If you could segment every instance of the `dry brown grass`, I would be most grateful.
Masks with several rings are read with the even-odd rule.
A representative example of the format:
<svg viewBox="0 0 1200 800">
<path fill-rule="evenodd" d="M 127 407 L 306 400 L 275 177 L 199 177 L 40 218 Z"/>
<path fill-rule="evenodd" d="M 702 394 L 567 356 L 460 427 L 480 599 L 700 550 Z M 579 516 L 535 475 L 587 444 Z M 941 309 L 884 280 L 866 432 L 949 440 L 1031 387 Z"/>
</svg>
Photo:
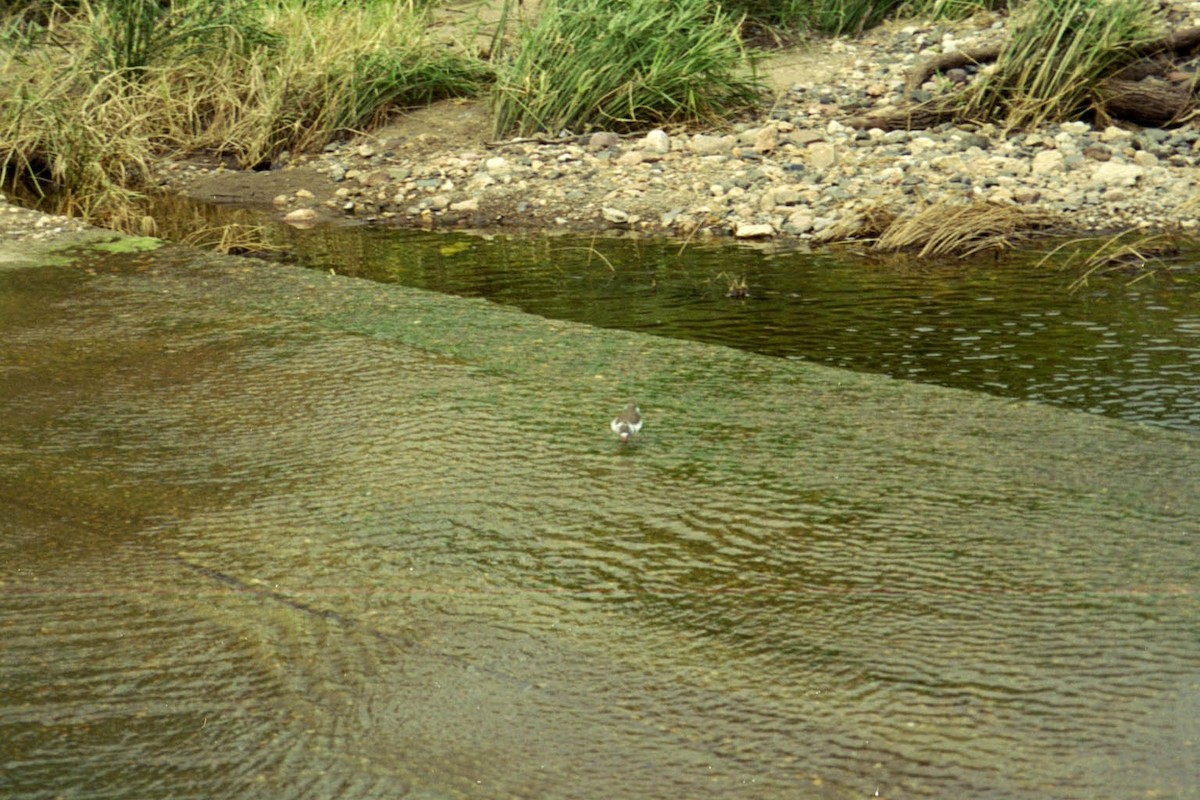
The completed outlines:
<svg viewBox="0 0 1200 800">
<path fill-rule="evenodd" d="M 1062 225 L 1062 219 L 1055 212 L 976 201 L 966 202 L 947 200 L 934 203 L 911 215 L 893 220 L 876 240 L 872 248 L 878 252 L 915 251 L 919 258 L 950 257 L 964 257 L 987 251 L 1011 250 L 1053 230 Z"/>
<path fill-rule="evenodd" d="M 1039 266 L 1051 260 L 1060 261 L 1061 269 L 1079 271 L 1079 275 L 1068 288 L 1073 292 L 1089 285 L 1090 279 L 1119 272 L 1130 276 L 1129 285 L 1161 273 L 1170 272 L 1171 266 L 1165 259 L 1180 253 L 1179 238 L 1176 234 L 1159 232 L 1123 231 L 1099 243 L 1094 239 L 1074 239 L 1057 246 L 1039 261 Z"/>
</svg>

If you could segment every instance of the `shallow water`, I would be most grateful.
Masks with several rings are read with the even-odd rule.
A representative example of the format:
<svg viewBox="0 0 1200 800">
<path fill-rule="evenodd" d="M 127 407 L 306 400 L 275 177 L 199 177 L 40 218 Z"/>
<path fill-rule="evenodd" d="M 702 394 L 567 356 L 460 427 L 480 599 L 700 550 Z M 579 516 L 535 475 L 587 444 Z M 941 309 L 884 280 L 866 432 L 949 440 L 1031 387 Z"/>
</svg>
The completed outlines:
<svg viewBox="0 0 1200 800">
<path fill-rule="evenodd" d="M 82 267 L 0 271 L 0 632 L 0 793 L 7 797 L 993 797 L 997 798 L 1198 797 L 1200 650 L 1197 441 L 1193 434 L 721 347 L 532 317 L 497 305 L 298 269 L 231 262 L 177 250 L 94 259 Z M 634 447 L 617 446 L 606 426 L 630 395 L 640 398 L 647 426 Z"/>
<path fill-rule="evenodd" d="M 1195 266 L 1200 254 L 1183 254 L 1172 262 L 1176 272 L 1131 284 L 1133 274 L 1101 275 L 1076 292 L 1069 289 L 1079 271 L 1036 265 L 1037 256 L 996 264 L 990 259 L 910 268 L 803 253 L 623 240 L 481 238 L 348 227 L 284 233 L 303 262 L 349 274 L 467 296 L 483 297 L 542 315 L 733 346 L 751 351 L 978 391 L 1200 432 L 1200 277 Z M 744 280 L 751 296 L 741 301 L 726 297 L 732 283 Z"/>
</svg>

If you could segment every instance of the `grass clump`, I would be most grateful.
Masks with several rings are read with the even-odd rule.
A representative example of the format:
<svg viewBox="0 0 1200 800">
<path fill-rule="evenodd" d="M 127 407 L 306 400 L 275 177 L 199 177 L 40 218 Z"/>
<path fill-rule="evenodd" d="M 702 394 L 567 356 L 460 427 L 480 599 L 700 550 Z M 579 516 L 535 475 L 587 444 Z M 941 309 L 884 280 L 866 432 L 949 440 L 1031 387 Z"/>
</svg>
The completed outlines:
<svg viewBox="0 0 1200 800">
<path fill-rule="evenodd" d="M 430 38 L 424 14 L 411 0 L 342 4 L 327 0 L 266 0 L 226 3 L 209 0 L 81 0 L 75 7 L 17 8 L 0 28 L 0 173 L 8 190 L 38 200 L 45 210 L 82 216 L 92 222 L 128 230 L 142 228 L 142 215 L 135 206 L 138 194 L 150 186 L 153 162 L 203 152 L 232 158 L 241 168 L 261 165 L 283 151 L 314 150 L 349 132 L 369 127 L 399 107 L 422 105 L 443 96 L 480 93 L 491 75 L 486 65 Z"/>
<path fill-rule="evenodd" d="M 261 16 L 266 29 L 279 37 L 280 46 L 257 50 L 249 60 L 223 63 L 220 73 L 207 81 L 205 123 L 218 122 L 208 135 L 219 134 L 224 141 L 211 143 L 219 150 L 233 154 L 243 166 L 254 166 L 284 150 L 303 151 L 319 148 L 341 135 L 369 128 L 399 108 L 422 106 L 443 97 L 479 94 L 490 80 L 490 70 L 481 62 L 429 38 L 425 14 L 407 2 L 380 2 L 346 5 L 325 0 L 282 0 Z M 207 64 L 192 64 L 192 75 L 167 75 L 172 93 L 186 89 Z"/>
<path fill-rule="evenodd" d="M 1143 0 L 1039 0 L 1024 3 L 1014 14 L 1011 35 L 994 65 L 971 88 L 965 101 L 964 116 L 995 121 L 1010 129 L 1032 127 L 1046 122 L 1077 119 L 1094 104 L 1094 90 L 1101 80 L 1135 59 L 1137 48 L 1155 39 L 1157 15 L 1154 5 Z"/>
<path fill-rule="evenodd" d="M 708 0 L 629 0 L 620 4 L 605 0 L 545 0 L 534 23 L 518 34 L 515 56 L 499 65 L 493 94 L 494 128 L 496 135 L 600 129 L 627 129 L 661 123 L 721 120 L 758 102 L 763 89 L 754 71 L 752 60 L 738 37 L 738 20 L 726 14 Z"/>
<path fill-rule="evenodd" d="M 1093 238 L 1071 240 L 1056 247 L 1039 262 L 1039 266 L 1051 260 L 1061 260 L 1063 269 L 1073 269 L 1079 273 L 1068 289 L 1072 293 L 1088 286 L 1092 278 L 1119 273 L 1130 276 L 1129 285 L 1153 276 L 1172 273 L 1172 265 L 1167 260 L 1180 254 L 1179 237 L 1172 232 L 1149 232 L 1133 230 L 1120 232 L 1105 240 L 1098 241 Z"/>
<path fill-rule="evenodd" d="M 887 252 L 915 250 L 920 258 L 956 256 L 963 257 L 986 251 L 1008 250 L 1030 241 L 1034 234 L 1044 234 L 1060 223 L 1058 216 L 1048 211 L 1028 210 L 1013 206 L 974 201 L 964 203 L 946 199 L 930 205 L 913 215 L 896 219 L 888 225 L 873 246 L 876 251 Z"/>
</svg>

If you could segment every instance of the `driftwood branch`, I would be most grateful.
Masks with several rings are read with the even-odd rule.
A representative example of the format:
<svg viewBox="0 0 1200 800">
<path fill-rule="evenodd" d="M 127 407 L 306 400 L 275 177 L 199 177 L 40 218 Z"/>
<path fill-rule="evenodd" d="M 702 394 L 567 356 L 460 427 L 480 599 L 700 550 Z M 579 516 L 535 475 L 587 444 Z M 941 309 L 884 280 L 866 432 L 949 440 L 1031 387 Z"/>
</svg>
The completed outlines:
<svg viewBox="0 0 1200 800">
<path fill-rule="evenodd" d="M 1153 42 L 1148 43 L 1135 49 L 1135 54 L 1140 57 L 1145 57 L 1167 53 L 1177 57 L 1187 56 L 1200 47 L 1200 27 L 1192 27 L 1175 32 Z"/>
<path fill-rule="evenodd" d="M 910 76 L 907 82 L 906 89 L 910 91 L 919 87 L 934 74 L 952 69 L 994 62 L 998 57 L 1001 50 L 1001 45 L 967 50 L 955 51 L 932 58 L 918 67 Z"/>
<path fill-rule="evenodd" d="M 873 114 L 848 120 L 846 124 L 853 128 L 866 130 L 877 128 L 887 131 L 894 130 L 917 130 L 930 128 L 942 123 L 952 121 L 958 116 L 959 110 L 957 102 L 953 97 L 942 96 L 926 102 L 904 108 L 892 109 L 880 114 Z"/>
</svg>

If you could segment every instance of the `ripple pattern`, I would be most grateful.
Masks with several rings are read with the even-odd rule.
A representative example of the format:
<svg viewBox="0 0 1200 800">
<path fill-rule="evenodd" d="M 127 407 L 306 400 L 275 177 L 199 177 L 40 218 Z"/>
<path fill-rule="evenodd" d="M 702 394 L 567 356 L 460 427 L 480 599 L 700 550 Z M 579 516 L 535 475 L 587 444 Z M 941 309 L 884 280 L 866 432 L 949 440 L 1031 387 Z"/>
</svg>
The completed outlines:
<svg viewBox="0 0 1200 800">
<path fill-rule="evenodd" d="M 240 267 L 165 264 L 155 276 L 129 270 L 59 287 L 73 322 L 31 312 L 5 330 L 8 364 L 29 390 L 0 386 L 0 547 L 5 571 L 0 579 L 0 752 L 5 797 L 637 797 L 993 797 L 1198 796 L 1192 763 L 1197 653 L 1195 438 L 1187 434 L 730 350 L 541 320 L 479 303 L 322 276 L 286 270 L 246 276 Z M 635 392 L 648 421 L 635 446 L 621 447 L 607 431 L 607 419 Z"/>
</svg>

